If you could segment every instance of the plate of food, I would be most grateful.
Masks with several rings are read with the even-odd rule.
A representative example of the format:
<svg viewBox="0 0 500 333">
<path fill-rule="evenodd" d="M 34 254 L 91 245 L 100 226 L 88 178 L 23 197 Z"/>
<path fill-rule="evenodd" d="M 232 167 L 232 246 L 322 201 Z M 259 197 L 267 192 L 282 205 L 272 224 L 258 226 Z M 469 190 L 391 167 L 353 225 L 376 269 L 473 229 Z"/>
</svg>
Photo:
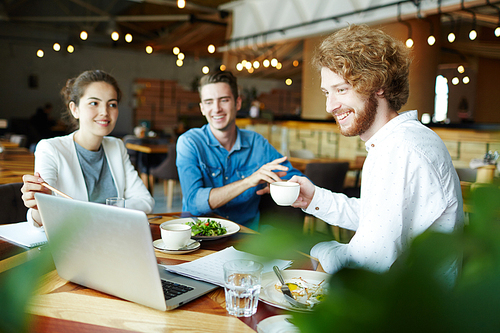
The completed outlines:
<svg viewBox="0 0 500 333">
<path fill-rule="evenodd" d="M 171 220 L 163 223 L 170 224 L 187 224 L 191 226 L 192 230 L 192 238 L 196 240 L 212 240 L 217 239 L 235 234 L 240 230 L 240 226 L 232 221 L 227 220 L 218 218 L 204 217 L 194 217 L 192 218 L 183 218 Z"/>
<path fill-rule="evenodd" d="M 322 272 L 307 270 L 281 270 L 285 283 L 288 285 L 293 296 L 298 302 L 308 305 L 308 308 L 298 308 L 291 305 L 285 298 L 281 291 L 281 284 L 274 272 L 267 272 L 262 274 L 260 300 L 270 305 L 283 309 L 300 312 L 305 311 L 312 311 L 312 308 L 323 299 L 326 293 L 328 285 L 329 274 Z"/>
</svg>

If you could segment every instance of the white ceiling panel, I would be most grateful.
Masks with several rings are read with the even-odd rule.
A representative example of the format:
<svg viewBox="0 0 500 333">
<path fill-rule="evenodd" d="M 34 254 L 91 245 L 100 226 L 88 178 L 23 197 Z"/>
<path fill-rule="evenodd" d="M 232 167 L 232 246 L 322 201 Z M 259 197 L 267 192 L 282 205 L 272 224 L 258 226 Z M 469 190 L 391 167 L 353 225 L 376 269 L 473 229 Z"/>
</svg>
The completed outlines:
<svg viewBox="0 0 500 333">
<path fill-rule="evenodd" d="M 412 0 L 405 1 L 383 0 L 240 0 L 221 5 L 221 9 L 232 11 L 233 15 L 233 21 L 231 38 L 223 49 L 228 50 L 234 50 L 256 45 L 279 43 L 301 38 L 328 33 L 351 24 L 369 24 L 396 21 L 399 13 L 402 19 L 416 18 L 419 14 L 422 18 L 428 15 L 437 13 L 439 4 L 442 12 L 452 9 L 457 10 L 461 4 L 461 0 Z M 469 0 L 471 1 L 462 1 L 465 7 L 484 5 L 486 1 Z"/>
</svg>

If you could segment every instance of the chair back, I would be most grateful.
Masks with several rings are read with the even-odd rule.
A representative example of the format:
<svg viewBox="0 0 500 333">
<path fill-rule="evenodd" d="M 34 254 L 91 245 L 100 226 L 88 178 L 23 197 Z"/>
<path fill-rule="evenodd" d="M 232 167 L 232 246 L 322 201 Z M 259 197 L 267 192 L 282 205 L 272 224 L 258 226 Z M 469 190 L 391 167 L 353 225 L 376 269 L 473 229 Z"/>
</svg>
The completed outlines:
<svg viewBox="0 0 500 333">
<path fill-rule="evenodd" d="M 330 191 L 339 193 L 343 192 L 346 175 L 349 168 L 349 162 L 334 162 L 332 163 L 311 163 L 307 164 L 305 171 L 305 176 L 309 178 L 314 184 L 320 187 L 330 190 Z"/>
<path fill-rule="evenodd" d="M 306 149 L 300 149 L 298 150 L 290 150 L 290 157 L 294 157 L 306 159 L 311 159 L 315 158 L 315 157 L 314 153 L 310 150 Z"/>
<path fill-rule="evenodd" d="M 0 224 L 5 224 L 17 222 L 26 221 L 26 216 L 28 209 L 25 205 L 21 197 L 22 196 L 21 189 L 24 183 L 12 183 L 0 185 Z"/>
<path fill-rule="evenodd" d="M 150 172 L 154 177 L 166 180 L 172 179 L 173 180 L 179 180 L 176 164 L 176 143 L 168 143 L 168 150 L 167 157 L 156 167 L 152 168 Z"/>
<path fill-rule="evenodd" d="M 477 169 L 467 168 L 456 168 L 456 171 L 460 181 L 471 182 L 475 182 L 477 177 Z"/>
</svg>

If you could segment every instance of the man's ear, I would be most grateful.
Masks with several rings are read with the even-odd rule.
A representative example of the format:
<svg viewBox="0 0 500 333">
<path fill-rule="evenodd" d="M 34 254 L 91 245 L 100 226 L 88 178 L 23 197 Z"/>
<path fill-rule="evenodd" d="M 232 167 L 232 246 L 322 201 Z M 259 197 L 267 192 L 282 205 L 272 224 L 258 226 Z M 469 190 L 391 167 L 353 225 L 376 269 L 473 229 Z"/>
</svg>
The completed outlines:
<svg viewBox="0 0 500 333">
<path fill-rule="evenodd" d="M 76 105 L 75 102 L 71 101 L 69 104 L 69 107 L 71 112 L 75 119 L 79 119 L 79 109 Z"/>
<path fill-rule="evenodd" d="M 376 91 L 376 95 L 379 97 L 383 97 L 385 92 L 384 89 L 378 89 L 380 90 Z"/>
<path fill-rule="evenodd" d="M 239 111 L 241 108 L 242 103 L 242 99 L 239 95 L 236 100 L 236 111 Z"/>
<path fill-rule="evenodd" d="M 201 113 L 203 114 L 201 115 L 205 115 L 204 111 L 203 104 L 202 102 L 199 103 Z"/>
</svg>

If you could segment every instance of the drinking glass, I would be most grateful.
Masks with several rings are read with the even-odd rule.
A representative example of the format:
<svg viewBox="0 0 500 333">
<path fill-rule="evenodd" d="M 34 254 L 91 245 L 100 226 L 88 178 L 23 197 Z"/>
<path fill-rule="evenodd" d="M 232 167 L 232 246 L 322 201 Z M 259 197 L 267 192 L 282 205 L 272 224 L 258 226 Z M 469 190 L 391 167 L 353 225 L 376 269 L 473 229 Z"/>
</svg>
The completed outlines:
<svg viewBox="0 0 500 333">
<path fill-rule="evenodd" d="M 263 267 L 261 263 L 250 260 L 245 260 L 239 259 L 226 262 L 223 267 L 224 273 L 225 290 L 226 308 L 229 314 L 239 317 L 249 317 L 256 313 L 261 286 L 261 275 Z"/>
<path fill-rule="evenodd" d="M 125 206 L 125 200 L 124 198 L 116 197 L 111 197 L 106 199 L 106 205 L 108 205 L 120 207 L 124 208 Z"/>
</svg>

